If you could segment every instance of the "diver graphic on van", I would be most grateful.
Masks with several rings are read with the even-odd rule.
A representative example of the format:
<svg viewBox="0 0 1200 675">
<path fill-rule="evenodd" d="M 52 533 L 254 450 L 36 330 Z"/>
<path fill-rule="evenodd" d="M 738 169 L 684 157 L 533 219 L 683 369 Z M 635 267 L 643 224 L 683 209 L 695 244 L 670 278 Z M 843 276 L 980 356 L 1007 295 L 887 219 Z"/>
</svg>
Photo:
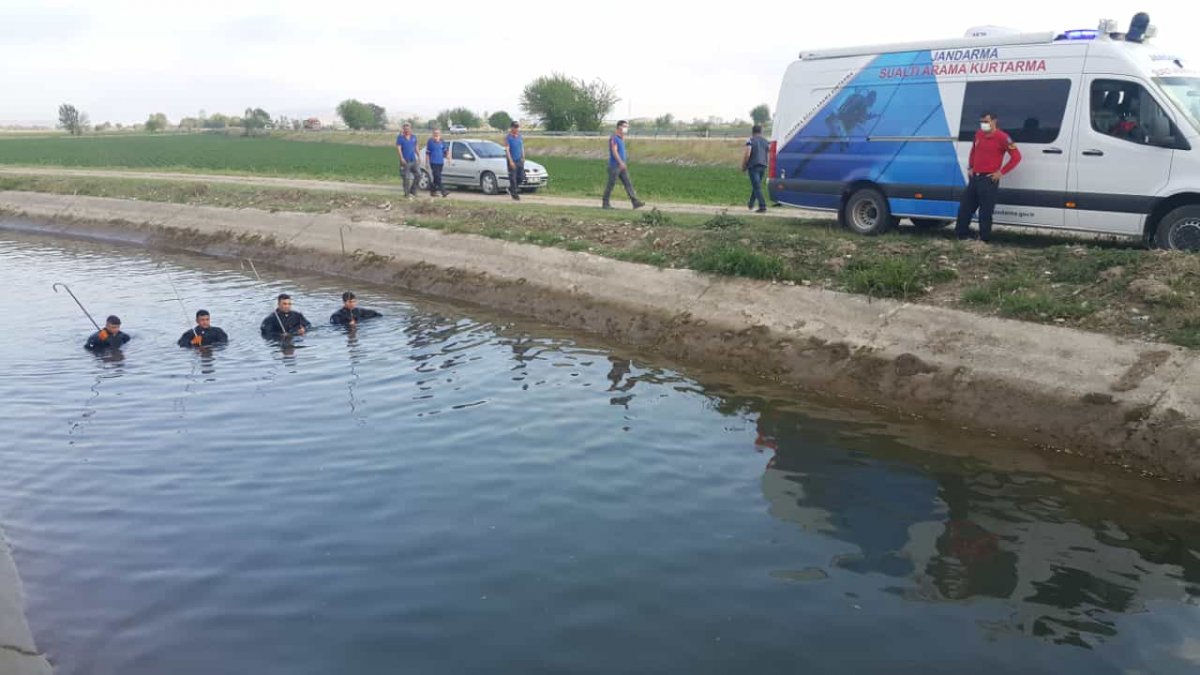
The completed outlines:
<svg viewBox="0 0 1200 675">
<path fill-rule="evenodd" d="M 864 125 L 870 120 L 878 118 L 879 114 L 870 112 L 877 100 L 877 92 L 872 89 L 864 93 L 860 91 L 851 95 L 839 106 L 837 110 L 826 117 L 825 122 L 829 132 L 829 136 L 840 139 L 840 149 L 844 151 L 849 145 L 847 138 L 852 135 L 855 129 Z"/>
</svg>

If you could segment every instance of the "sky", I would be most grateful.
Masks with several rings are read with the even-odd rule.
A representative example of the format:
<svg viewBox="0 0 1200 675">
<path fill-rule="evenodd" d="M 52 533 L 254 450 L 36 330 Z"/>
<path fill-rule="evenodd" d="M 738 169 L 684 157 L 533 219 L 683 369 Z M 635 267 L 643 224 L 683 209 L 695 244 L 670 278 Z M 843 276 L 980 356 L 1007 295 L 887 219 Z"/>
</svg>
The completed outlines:
<svg viewBox="0 0 1200 675">
<path fill-rule="evenodd" d="M 645 0 L 623 3 L 521 1 L 502 11 L 505 2 L 465 0 L 444 3 L 207 1 L 186 3 L 110 1 L 0 0 L 0 124 L 54 123 L 59 103 L 70 102 L 96 122 L 143 122 L 150 113 L 163 112 L 172 121 L 201 112 L 239 114 L 248 107 L 262 107 L 274 116 L 331 118 L 337 103 L 351 97 L 385 106 L 392 115 L 434 116 L 439 110 L 462 105 L 482 113 L 504 110 L 520 118 L 520 90 L 532 79 L 555 72 L 614 85 L 621 99 L 610 117 L 655 117 L 669 112 L 677 118 L 749 118 L 749 109 L 762 102 L 774 107 L 783 71 L 801 50 L 959 37 L 971 26 L 1000 25 L 1034 32 L 1095 27 L 1101 18 L 1116 19 L 1124 30 L 1135 11 L 1147 11 L 1160 32 L 1154 42 L 1195 61 L 1200 60 L 1200 42 L 1187 36 L 1200 20 L 1200 4 L 1182 1 L 1059 3 L 1036 1 L 933 3 L 803 1 L 699 4 Z"/>
</svg>

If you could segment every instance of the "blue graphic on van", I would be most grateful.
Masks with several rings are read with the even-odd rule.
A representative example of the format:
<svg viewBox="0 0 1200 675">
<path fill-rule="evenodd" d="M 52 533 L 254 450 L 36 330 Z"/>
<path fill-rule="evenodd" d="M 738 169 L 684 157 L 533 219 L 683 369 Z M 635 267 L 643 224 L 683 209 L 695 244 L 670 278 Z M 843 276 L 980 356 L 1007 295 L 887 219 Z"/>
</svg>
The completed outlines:
<svg viewBox="0 0 1200 675">
<path fill-rule="evenodd" d="M 776 195 L 783 202 L 831 209 L 831 196 L 826 188 L 819 194 L 803 190 L 804 182 L 812 181 L 827 185 L 867 180 L 884 186 L 895 185 L 961 188 L 966 184 L 958 163 L 952 132 L 949 128 L 934 70 L 931 51 L 921 51 L 880 55 L 832 97 L 778 153 L 777 163 L 781 176 L 794 186 Z M 919 215 L 953 215 L 951 204 L 904 199 L 904 212 Z M 900 70 L 907 76 L 895 79 L 883 75 Z M 946 139 L 945 141 L 906 139 Z"/>
</svg>

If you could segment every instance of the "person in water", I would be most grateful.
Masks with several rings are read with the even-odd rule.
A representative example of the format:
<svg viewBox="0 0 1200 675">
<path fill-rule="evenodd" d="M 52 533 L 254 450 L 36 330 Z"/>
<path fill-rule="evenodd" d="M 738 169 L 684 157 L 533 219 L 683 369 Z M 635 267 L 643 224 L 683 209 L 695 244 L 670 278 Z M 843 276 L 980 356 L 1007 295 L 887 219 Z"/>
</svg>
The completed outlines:
<svg viewBox="0 0 1200 675">
<path fill-rule="evenodd" d="M 201 309 L 196 314 L 197 326 L 183 333 L 177 343 L 179 347 L 200 347 L 228 343 L 228 336 L 221 328 L 212 326 L 210 314 L 207 310 Z"/>
<path fill-rule="evenodd" d="M 373 310 L 358 308 L 358 302 L 356 296 L 353 292 L 347 291 L 342 296 L 344 304 L 342 308 L 332 314 L 330 320 L 333 325 L 340 325 L 355 326 L 358 322 L 369 319 L 381 317 L 382 315 L 378 312 Z"/>
<path fill-rule="evenodd" d="M 121 321 L 119 317 L 112 315 L 106 318 L 106 327 L 90 336 L 85 345 L 85 349 L 96 352 L 119 348 L 131 340 L 131 336 L 121 331 Z"/>
<path fill-rule="evenodd" d="M 287 294 L 280 294 L 277 299 L 277 309 L 262 321 L 260 331 L 264 337 L 283 337 L 293 335 L 304 336 L 311 324 L 300 312 L 292 311 L 292 297 Z"/>
</svg>

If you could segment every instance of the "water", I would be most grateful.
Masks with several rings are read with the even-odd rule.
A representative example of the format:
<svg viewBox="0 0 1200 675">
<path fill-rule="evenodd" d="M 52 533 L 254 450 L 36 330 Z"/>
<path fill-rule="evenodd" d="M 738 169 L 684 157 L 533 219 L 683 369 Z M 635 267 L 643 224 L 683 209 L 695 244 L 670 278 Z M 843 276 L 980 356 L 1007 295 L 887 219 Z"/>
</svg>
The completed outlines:
<svg viewBox="0 0 1200 675">
<path fill-rule="evenodd" d="M 387 314 L 351 335 L 324 326 L 286 351 L 256 335 L 276 293 L 287 290 L 314 323 L 323 324 L 338 304 L 339 281 L 260 268 L 262 282 L 239 263 L 0 232 L 1 381 L 0 514 L 24 578 L 35 637 L 63 674 L 573 672 L 1184 673 L 1200 665 L 1200 504 L 1190 490 L 1113 474 L 1009 445 L 801 399 L 793 393 L 689 372 L 539 326 L 361 287 L 362 304 Z M 120 359 L 94 357 L 80 349 L 90 326 L 67 296 L 50 292 L 54 281 L 68 282 L 95 314 L 120 313 L 134 339 Z M 234 341 L 203 356 L 173 345 L 186 326 L 167 275 L 193 309 L 203 304 Z"/>
</svg>

